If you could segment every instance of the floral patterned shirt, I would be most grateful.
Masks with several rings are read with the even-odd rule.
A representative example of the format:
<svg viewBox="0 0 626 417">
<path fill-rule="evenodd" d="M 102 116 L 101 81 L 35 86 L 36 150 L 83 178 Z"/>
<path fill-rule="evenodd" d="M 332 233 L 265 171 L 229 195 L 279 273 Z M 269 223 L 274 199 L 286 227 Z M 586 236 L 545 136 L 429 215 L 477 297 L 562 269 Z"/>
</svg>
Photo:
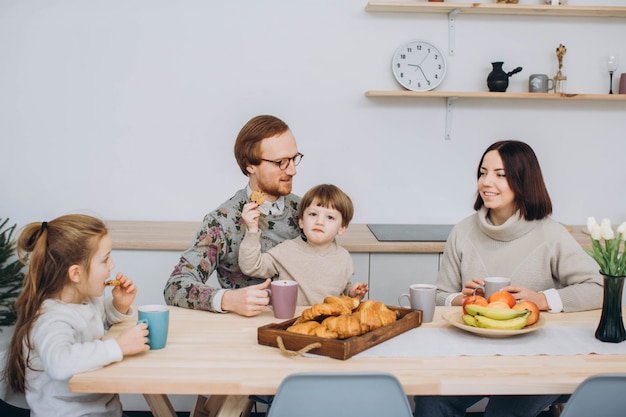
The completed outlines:
<svg viewBox="0 0 626 417">
<path fill-rule="evenodd" d="M 249 200 L 245 187 L 216 209 L 205 216 L 202 225 L 189 249 L 183 253 L 166 284 L 164 294 L 166 304 L 187 308 L 212 311 L 217 311 L 212 305 L 213 297 L 222 289 L 236 289 L 261 283 L 266 280 L 245 275 L 238 266 L 239 247 L 245 235 L 245 225 L 241 217 L 242 208 Z M 301 197 L 289 193 L 285 198 L 285 207 L 282 214 L 262 216 L 259 220 L 259 228 L 261 232 L 261 243 L 262 251 L 266 251 L 285 240 L 294 238 L 300 235 L 297 216 L 297 208 Z M 215 270 L 221 288 L 210 287 L 206 282 Z"/>
</svg>

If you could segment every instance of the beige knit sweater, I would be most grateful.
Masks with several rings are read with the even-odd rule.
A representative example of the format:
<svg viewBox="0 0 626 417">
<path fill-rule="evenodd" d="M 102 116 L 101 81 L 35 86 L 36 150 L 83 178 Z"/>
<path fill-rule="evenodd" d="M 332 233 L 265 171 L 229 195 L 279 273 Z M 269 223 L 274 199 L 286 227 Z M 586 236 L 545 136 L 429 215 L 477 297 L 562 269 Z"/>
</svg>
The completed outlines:
<svg viewBox="0 0 626 417">
<path fill-rule="evenodd" d="M 501 276 L 510 278 L 512 285 L 524 286 L 535 291 L 544 291 L 553 288 L 557 290 L 563 304 L 563 311 L 568 312 L 595 309 L 602 307 L 603 283 L 597 264 L 563 226 L 550 218 L 534 221 L 527 221 L 513 215 L 503 225 L 495 226 L 487 220 L 487 209 L 483 208 L 463 220 L 454 227 L 446 243 L 441 266 L 437 279 L 438 292 L 437 297 L 437 305 L 444 305 L 447 297 L 462 290 L 464 283 L 475 277 Z"/>
<path fill-rule="evenodd" d="M 323 302 L 324 298 L 330 295 L 334 296 L 347 295 L 351 286 L 350 278 L 354 273 L 354 269 L 352 259 L 348 251 L 334 242 L 328 248 L 320 249 L 307 243 L 300 237 L 282 242 L 268 251 L 262 254 L 260 243 L 260 232 L 255 233 L 247 231 L 239 250 L 239 266 L 244 273 L 251 276 L 265 278 L 278 277 L 282 279 L 298 281 L 298 305 L 310 305 Z"/>
</svg>

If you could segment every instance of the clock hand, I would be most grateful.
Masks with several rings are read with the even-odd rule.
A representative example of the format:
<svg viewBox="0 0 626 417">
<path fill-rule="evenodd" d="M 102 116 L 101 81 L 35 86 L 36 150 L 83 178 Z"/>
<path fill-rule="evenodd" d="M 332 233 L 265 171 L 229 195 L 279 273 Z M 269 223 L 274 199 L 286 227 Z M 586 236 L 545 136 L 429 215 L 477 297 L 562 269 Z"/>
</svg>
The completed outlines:
<svg viewBox="0 0 626 417">
<path fill-rule="evenodd" d="M 422 74 L 425 80 L 430 84 L 430 82 L 427 77 L 423 70 L 422 69 L 420 65 L 412 64 L 406 64 L 409 66 L 413 66 L 417 68 Z"/>
</svg>

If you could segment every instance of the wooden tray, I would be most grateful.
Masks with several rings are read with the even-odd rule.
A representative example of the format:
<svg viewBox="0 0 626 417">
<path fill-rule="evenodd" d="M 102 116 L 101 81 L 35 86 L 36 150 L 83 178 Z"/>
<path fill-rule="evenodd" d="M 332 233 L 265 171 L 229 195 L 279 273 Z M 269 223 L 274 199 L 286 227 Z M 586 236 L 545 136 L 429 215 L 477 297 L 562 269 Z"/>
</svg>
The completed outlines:
<svg viewBox="0 0 626 417">
<path fill-rule="evenodd" d="M 387 307 L 398 312 L 399 317 L 397 321 L 364 334 L 345 339 L 331 339 L 299 334 L 286 331 L 298 318 L 291 319 L 280 323 L 272 323 L 258 328 L 258 344 L 278 347 L 277 336 L 281 337 L 287 350 L 297 351 L 315 342 L 321 343 L 321 347 L 311 350 L 310 353 L 326 356 L 336 359 L 345 360 L 360 352 L 394 337 L 413 328 L 420 326 L 422 321 L 422 311 L 391 306 Z"/>
</svg>

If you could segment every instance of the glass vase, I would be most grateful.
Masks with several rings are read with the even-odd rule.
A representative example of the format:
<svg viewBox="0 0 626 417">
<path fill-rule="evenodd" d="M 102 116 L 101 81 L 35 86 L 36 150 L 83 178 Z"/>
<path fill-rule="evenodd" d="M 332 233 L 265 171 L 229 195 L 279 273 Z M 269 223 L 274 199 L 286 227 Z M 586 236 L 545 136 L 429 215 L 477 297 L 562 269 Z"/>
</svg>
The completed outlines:
<svg viewBox="0 0 626 417">
<path fill-rule="evenodd" d="M 602 311 L 600 322 L 595 333 L 595 338 L 604 342 L 618 343 L 626 340 L 626 332 L 623 321 L 622 312 L 622 296 L 625 276 L 612 276 L 603 274 L 604 280 L 604 290 Z"/>
</svg>

